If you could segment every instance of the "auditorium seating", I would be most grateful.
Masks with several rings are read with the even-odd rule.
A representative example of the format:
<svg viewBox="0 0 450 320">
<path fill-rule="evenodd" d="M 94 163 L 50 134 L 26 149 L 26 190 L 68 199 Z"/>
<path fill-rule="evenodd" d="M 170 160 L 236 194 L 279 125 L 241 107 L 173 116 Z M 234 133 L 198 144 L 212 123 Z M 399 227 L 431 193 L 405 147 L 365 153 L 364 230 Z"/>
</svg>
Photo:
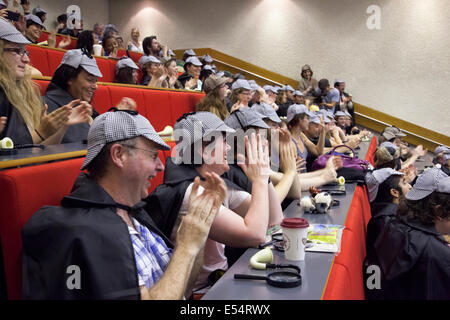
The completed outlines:
<svg viewBox="0 0 450 320">
<path fill-rule="evenodd" d="M 39 70 L 43 76 L 51 77 L 59 66 L 66 50 L 30 44 L 26 46 L 29 53 L 30 61 L 31 65 Z M 95 56 L 97 64 L 103 76 L 97 80 L 103 82 L 114 82 L 117 60 Z M 142 54 L 129 51 L 130 58 L 132 58 L 139 67 L 138 61 Z M 119 57 L 128 56 L 126 50 L 119 50 Z M 142 77 L 142 72 L 139 70 L 138 82 Z"/>
</svg>

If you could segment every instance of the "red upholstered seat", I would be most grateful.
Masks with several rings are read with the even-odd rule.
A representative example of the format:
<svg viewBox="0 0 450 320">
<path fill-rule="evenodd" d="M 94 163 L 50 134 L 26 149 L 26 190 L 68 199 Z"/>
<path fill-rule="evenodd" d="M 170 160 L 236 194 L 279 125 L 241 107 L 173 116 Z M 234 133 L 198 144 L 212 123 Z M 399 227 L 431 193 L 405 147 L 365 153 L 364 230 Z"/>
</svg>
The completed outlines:
<svg viewBox="0 0 450 320">
<path fill-rule="evenodd" d="M 52 74 L 48 63 L 47 50 L 44 48 L 38 46 L 32 45 L 27 45 L 26 48 L 29 52 L 29 56 L 30 60 L 32 66 L 39 70 L 42 74 L 44 76 L 51 76 Z"/>
<path fill-rule="evenodd" d="M 154 127 L 156 131 L 162 131 L 167 124 L 173 127 L 174 121 L 172 115 L 172 111 L 170 107 L 170 100 L 169 95 L 173 94 L 173 92 L 164 91 L 160 90 L 142 90 L 144 98 L 144 107 L 140 109 L 141 114 L 147 118 L 151 123 Z"/>
<path fill-rule="evenodd" d="M 172 112 L 173 122 L 176 122 L 177 119 L 185 113 L 194 111 L 195 104 L 193 104 L 194 100 L 194 98 L 193 97 L 191 101 L 191 95 L 196 95 L 195 93 L 179 92 L 172 92 L 170 95 L 170 100 L 171 108 Z"/>
<path fill-rule="evenodd" d="M 38 85 L 41 97 L 42 96 L 44 96 L 48 86 L 50 83 L 50 81 L 42 80 L 33 80 L 34 83 Z"/>
<path fill-rule="evenodd" d="M 98 81 L 103 82 L 114 82 L 116 61 L 103 58 L 96 58 L 96 61 L 101 73 L 102 73 L 103 77 L 98 79 Z"/>
<path fill-rule="evenodd" d="M 103 113 L 113 106 L 112 102 L 111 101 L 110 91 L 108 86 L 105 86 L 99 85 L 97 90 L 95 92 L 93 100 L 91 102 L 92 105 L 99 114 Z"/>
<path fill-rule="evenodd" d="M 65 195 L 69 194 L 73 184 L 80 171 L 81 166 L 84 158 L 75 159 L 15 169 L 0 171 L 0 237 L 2 246 L 8 296 L 9 299 L 21 299 L 21 293 L 22 271 L 21 253 L 22 243 L 21 230 L 24 225 L 33 214 L 44 205 L 59 205 L 60 201 Z"/>
<path fill-rule="evenodd" d="M 333 267 L 329 276 L 326 288 L 322 299 L 327 300 L 349 300 L 353 298 L 351 292 L 350 274 L 346 266 L 344 266 L 334 261 Z"/>
<path fill-rule="evenodd" d="M 49 49 L 47 50 L 48 60 L 49 66 L 51 74 L 52 75 L 59 66 L 65 53 L 65 51 L 53 50 Z"/>
<path fill-rule="evenodd" d="M 136 88 L 125 87 L 117 86 L 108 86 L 110 93 L 111 100 L 112 106 L 116 106 L 122 99 L 123 97 L 127 97 L 131 98 L 136 102 L 138 109 L 139 113 L 143 109 L 145 104 L 144 97 L 142 93 L 142 89 Z"/>
</svg>

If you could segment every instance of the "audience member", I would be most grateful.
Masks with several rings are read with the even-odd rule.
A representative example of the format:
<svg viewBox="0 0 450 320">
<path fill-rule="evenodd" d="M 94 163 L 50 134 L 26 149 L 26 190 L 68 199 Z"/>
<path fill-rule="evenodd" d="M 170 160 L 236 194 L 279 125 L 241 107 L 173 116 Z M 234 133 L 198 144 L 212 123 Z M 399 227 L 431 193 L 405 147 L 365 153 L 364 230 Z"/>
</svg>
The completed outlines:
<svg viewBox="0 0 450 320">
<path fill-rule="evenodd" d="M 102 76 L 95 59 L 80 49 L 74 49 L 66 52 L 60 65 L 55 72 L 45 94 L 44 100 L 48 105 L 49 111 L 56 110 L 62 106 L 70 103 L 79 102 L 87 107 L 94 118 L 99 114 L 91 107 L 90 103 L 97 88 L 97 79 Z M 82 123 L 70 127 L 65 134 L 61 143 L 81 142 L 87 139 L 90 123 Z M 89 122 L 93 122 L 91 118 Z"/>
<path fill-rule="evenodd" d="M 450 247 L 442 236 L 450 234 L 450 178 L 437 168 L 432 168 L 421 175 L 412 188 L 406 195 L 406 199 L 399 202 L 398 217 L 386 225 L 374 244 L 373 249 L 364 260 L 363 273 L 365 277 L 371 272 L 365 272 L 370 265 L 378 266 L 380 271 L 380 288 L 376 290 L 366 290 L 366 298 L 372 300 L 418 300 L 439 299 L 446 300 L 450 299 L 450 289 L 448 285 L 450 281 Z"/>
<path fill-rule="evenodd" d="M 128 45 L 128 50 L 138 52 L 143 52 L 143 47 L 140 41 L 140 32 L 138 28 L 132 28 L 131 31 L 131 40 Z"/>
<path fill-rule="evenodd" d="M 93 55 L 93 47 L 97 40 L 95 34 L 92 32 L 94 31 L 86 30 L 82 32 L 81 32 L 77 40 L 76 49 L 82 49 L 89 53 L 91 55 Z"/>
<path fill-rule="evenodd" d="M 161 58 L 162 57 L 161 53 L 161 49 L 162 49 L 160 44 L 157 40 L 156 36 L 145 37 L 142 43 L 142 47 L 145 54 L 149 56 L 153 56 L 157 58 Z"/>
<path fill-rule="evenodd" d="M 294 104 L 289 107 L 287 114 L 287 119 L 293 142 L 295 143 L 297 151 L 297 156 L 306 161 L 308 157 L 308 153 L 312 153 L 316 157 L 323 154 L 324 149 L 325 135 L 325 131 L 324 124 L 321 124 L 321 130 L 318 143 L 317 145 L 313 143 L 309 140 L 305 134 L 309 128 L 309 121 L 310 117 L 315 116 L 308 109 L 305 105 L 298 105 Z M 302 172 L 306 172 L 305 168 Z"/>
<path fill-rule="evenodd" d="M 57 17 L 57 22 L 58 24 L 56 30 L 57 28 L 57 33 L 61 33 L 66 27 L 67 29 L 67 14 L 62 14 Z"/>
<path fill-rule="evenodd" d="M 99 23 L 95 23 L 93 27 L 93 32 L 99 44 L 103 43 L 102 42 L 102 39 L 104 31 L 104 25 Z"/>
<path fill-rule="evenodd" d="M 331 88 L 328 79 L 321 79 L 318 84 L 317 92 L 318 96 L 315 101 L 321 108 L 330 110 L 334 113 L 338 104 L 340 100 L 340 95 L 339 91 L 335 88 Z"/>
<path fill-rule="evenodd" d="M 190 49 L 186 50 L 185 50 L 183 54 L 183 61 L 187 62 L 185 61 L 190 57 L 196 57 L 196 54 L 194 50 Z"/>
<path fill-rule="evenodd" d="M 345 92 L 345 81 L 337 79 L 336 81 L 335 79 L 334 87 L 338 90 L 340 94 L 340 98 L 338 108 L 340 111 L 347 112 L 351 115 L 352 119 L 354 116 L 354 109 L 352 99 L 352 95 Z"/>
<path fill-rule="evenodd" d="M 114 81 L 115 83 L 119 83 L 137 85 L 138 83 L 138 73 L 139 67 L 134 63 L 132 59 L 128 58 L 126 58 L 118 61 L 116 65 L 116 73 Z"/>
<path fill-rule="evenodd" d="M 305 104 L 305 101 L 303 93 L 299 90 L 296 90 L 294 93 L 294 104 Z"/>
<path fill-rule="evenodd" d="M 114 38 L 119 36 L 119 32 L 115 25 L 113 24 L 108 24 L 104 26 L 104 29 L 102 38 L 102 42 L 103 42 L 105 38 L 110 37 L 114 37 Z"/>
<path fill-rule="evenodd" d="M 301 73 L 301 77 L 299 81 L 299 86 L 298 88 L 302 93 L 305 98 L 311 101 L 315 100 L 316 94 L 316 90 L 318 85 L 317 81 L 313 76 L 313 72 L 310 66 L 305 64 L 302 68 Z"/>
<path fill-rule="evenodd" d="M 33 8 L 32 14 L 38 17 L 42 22 L 43 23 L 45 22 L 47 17 L 47 13 L 44 9 L 37 7 L 34 10 Z"/>
<path fill-rule="evenodd" d="M 104 54 L 105 57 L 117 58 L 117 56 L 119 48 L 116 38 L 117 37 L 111 36 L 105 36 L 107 37 L 103 37 L 102 46 L 103 46 Z"/>
<path fill-rule="evenodd" d="M 56 144 L 60 143 L 69 126 L 88 121 L 89 116 L 87 107 L 83 105 L 73 109 L 75 103 L 63 103 L 59 109 L 47 114 L 47 106 L 43 107 L 39 92 L 26 71 L 26 66 L 30 62 L 25 46 L 29 41 L 11 24 L 0 17 L 0 52 L 1 56 L 0 63 L 0 138 L 9 137 L 16 145 L 31 144 Z"/>
<path fill-rule="evenodd" d="M 81 18 L 79 28 L 76 23 L 73 29 L 70 29 L 66 24 L 66 28 L 60 31 L 60 34 L 67 35 L 71 35 L 69 36 L 77 38 L 79 35 L 83 30 L 83 21 Z"/>
<path fill-rule="evenodd" d="M 165 69 L 166 67 L 167 73 L 167 79 L 166 77 L 167 88 L 174 89 L 184 89 L 184 88 L 180 81 L 178 81 L 178 70 L 177 63 L 175 58 L 169 58 L 164 64 Z"/>
<path fill-rule="evenodd" d="M 206 111 L 210 112 L 214 114 L 223 121 L 228 117 L 229 113 L 226 107 L 225 102 L 226 95 L 227 91 L 227 87 L 226 85 L 227 79 L 216 75 L 211 75 L 205 82 L 203 86 L 206 96 L 202 98 L 199 102 L 195 107 L 195 111 Z"/>
<path fill-rule="evenodd" d="M 221 204 L 225 199 L 225 185 L 215 173 L 203 175 L 205 179 L 201 188 L 199 178 L 193 179 L 192 192 L 186 199 L 184 209 L 185 219 L 175 231 L 178 240 L 175 248 L 171 242 L 155 225 L 143 208 L 141 200 L 148 195 L 149 177 L 153 177 L 164 168 L 157 151 L 170 149 L 157 134 L 147 119 L 137 114 L 121 111 L 104 113 L 95 120 L 89 133 L 87 154 L 82 169 L 89 173 L 81 173 L 75 183 L 71 193 L 62 200 L 61 207 L 43 207 L 28 221 L 23 230 L 24 299 L 95 299 L 180 299 L 190 296 L 191 289 L 203 260 L 203 249 L 212 223 Z M 74 290 L 65 285 L 67 273 L 56 271 L 71 265 L 79 265 L 82 271 L 81 288 Z M 203 193 L 197 194 L 200 187 Z"/>
<path fill-rule="evenodd" d="M 400 202 L 404 198 L 411 188 L 411 186 L 406 180 L 403 173 L 390 168 L 383 168 L 367 173 L 365 179 L 369 197 L 371 212 L 371 218 L 368 223 L 367 228 L 366 245 L 366 249 L 369 253 L 373 248 L 377 237 L 381 235 L 386 225 L 390 223 L 392 218 L 396 216 L 398 206 Z"/>
<path fill-rule="evenodd" d="M 32 14 L 30 14 L 26 16 L 26 25 L 25 36 L 31 43 L 36 44 L 41 36 L 42 32 L 45 28 L 40 18 Z"/>
<path fill-rule="evenodd" d="M 163 83 L 166 79 L 168 75 L 164 69 L 161 65 L 161 61 L 155 57 L 150 55 L 151 56 L 142 56 L 139 61 L 141 68 L 143 72 L 143 76 L 141 80 L 141 85 L 152 87 L 163 87 Z"/>
<path fill-rule="evenodd" d="M 197 57 L 188 57 L 184 65 L 185 74 L 180 75 L 178 79 L 184 87 L 188 90 L 192 90 L 201 91 L 202 89 L 202 83 L 199 78 L 201 70 L 202 64 Z"/>
<path fill-rule="evenodd" d="M 238 109 L 244 108 L 248 107 L 248 104 L 252 96 L 252 89 L 250 85 L 247 80 L 242 79 L 238 79 L 233 83 L 231 88 L 232 90 L 230 98 L 227 102 L 227 107 L 230 111 L 230 113 Z"/>
<path fill-rule="evenodd" d="M 283 216 L 279 200 L 272 186 L 267 183 L 269 176 L 269 159 L 267 145 L 259 135 L 257 137 L 253 134 L 250 139 L 246 138 L 246 154 L 249 161 L 241 165 L 242 170 L 246 173 L 252 184 L 252 191 L 251 195 L 238 186 L 226 180 L 227 186 L 225 199 L 212 225 L 205 248 L 204 263 L 194 288 L 199 289 L 207 285 L 208 276 L 217 269 L 227 270 L 227 260 L 224 254 L 224 245 L 245 248 L 259 245 L 265 241 L 265 235 L 268 227 L 279 224 Z M 221 175 L 230 169 L 225 158 L 230 147 L 226 141 L 226 134 L 235 132 L 216 116 L 208 112 L 198 112 L 194 114 L 186 114 L 177 121 L 174 129 L 183 131 L 183 140 L 176 138 L 178 156 L 174 159 L 169 157 L 166 161 L 164 183 L 153 192 L 148 202 L 148 208 L 160 207 L 161 215 L 154 218 L 174 240 L 179 225 L 184 219 L 187 209 L 187 202 L 193 190 L 192 186 L 195 176 L 203 177 L 208 173 L 215 173 Z M 194 134 L 194 126 L 201 126 L 200 135 Z M 178 245 L 181 239 L 175 239 Z M 199 187 L 199 193 L 204 192 Z"/>
</svg>

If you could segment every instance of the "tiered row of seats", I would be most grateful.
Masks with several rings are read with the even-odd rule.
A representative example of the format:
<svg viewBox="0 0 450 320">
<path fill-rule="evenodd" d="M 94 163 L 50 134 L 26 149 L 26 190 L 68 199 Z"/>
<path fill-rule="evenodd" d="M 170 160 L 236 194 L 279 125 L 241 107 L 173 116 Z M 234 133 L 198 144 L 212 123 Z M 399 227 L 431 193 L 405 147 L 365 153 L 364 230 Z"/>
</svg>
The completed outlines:
<svg viewBox="0 0 450 320">
<path fill-rule="evenodd" d="M 38 43 L 45 42 L 43 41 L 48 41 L 48 38 L 51 32 L 43 31 L 40 38 L 38 39 Z M 77 38 L 71 37 L 71 41 L 70 45 L 66 48 L 67 50 L 74 49 L 76 48 L 77 40 Z M 56 34 L 56 47 L 64 38 L 68 37 L 66 35 L 58 34 Z"/>
<path fill-rule="evenodd" d="M 51 48 L 30 44 L 27 48 L 30 57 L 31 65 L 39 70 L 43 76 L 51 77 L 60 64 L 64 55 L 67 50 L 55 48 Z M 102 82 L 114 82 L 117 61 L 103 57 L 95 57 L 98 66 L 103 76 L 104 77 L 97 79 Z M 128 56 L 135 61 L 137 65 L 139 60 L 142 55 L 138 53 L 129 51 L 119 50 L 118 57 Z M 142 73 L 140 71 L 138 80 L 142 77 Z"/>
</svg>

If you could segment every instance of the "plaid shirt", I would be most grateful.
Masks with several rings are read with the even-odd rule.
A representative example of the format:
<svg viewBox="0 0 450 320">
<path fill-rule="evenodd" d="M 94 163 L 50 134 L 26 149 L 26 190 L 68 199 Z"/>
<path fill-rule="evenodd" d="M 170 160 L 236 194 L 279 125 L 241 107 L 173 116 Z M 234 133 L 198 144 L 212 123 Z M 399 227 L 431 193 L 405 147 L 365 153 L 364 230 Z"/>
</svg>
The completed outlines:
<svg viewBox="0 0 450 320">
<path fill-rule="evenodd" d="M 138 274 L 139 286 L 145 285 L 147 288 L 151 288 L 159 279 L 163 274 L 169 263 L 172 255 L 172 249 L 168 248 L 162 238 L 148 230 L 146 227 L 141 225 L 136 219 L 132 218 L 136 230 L 129 226 L 128 227 L 133 246 Z"/>
</svg>

